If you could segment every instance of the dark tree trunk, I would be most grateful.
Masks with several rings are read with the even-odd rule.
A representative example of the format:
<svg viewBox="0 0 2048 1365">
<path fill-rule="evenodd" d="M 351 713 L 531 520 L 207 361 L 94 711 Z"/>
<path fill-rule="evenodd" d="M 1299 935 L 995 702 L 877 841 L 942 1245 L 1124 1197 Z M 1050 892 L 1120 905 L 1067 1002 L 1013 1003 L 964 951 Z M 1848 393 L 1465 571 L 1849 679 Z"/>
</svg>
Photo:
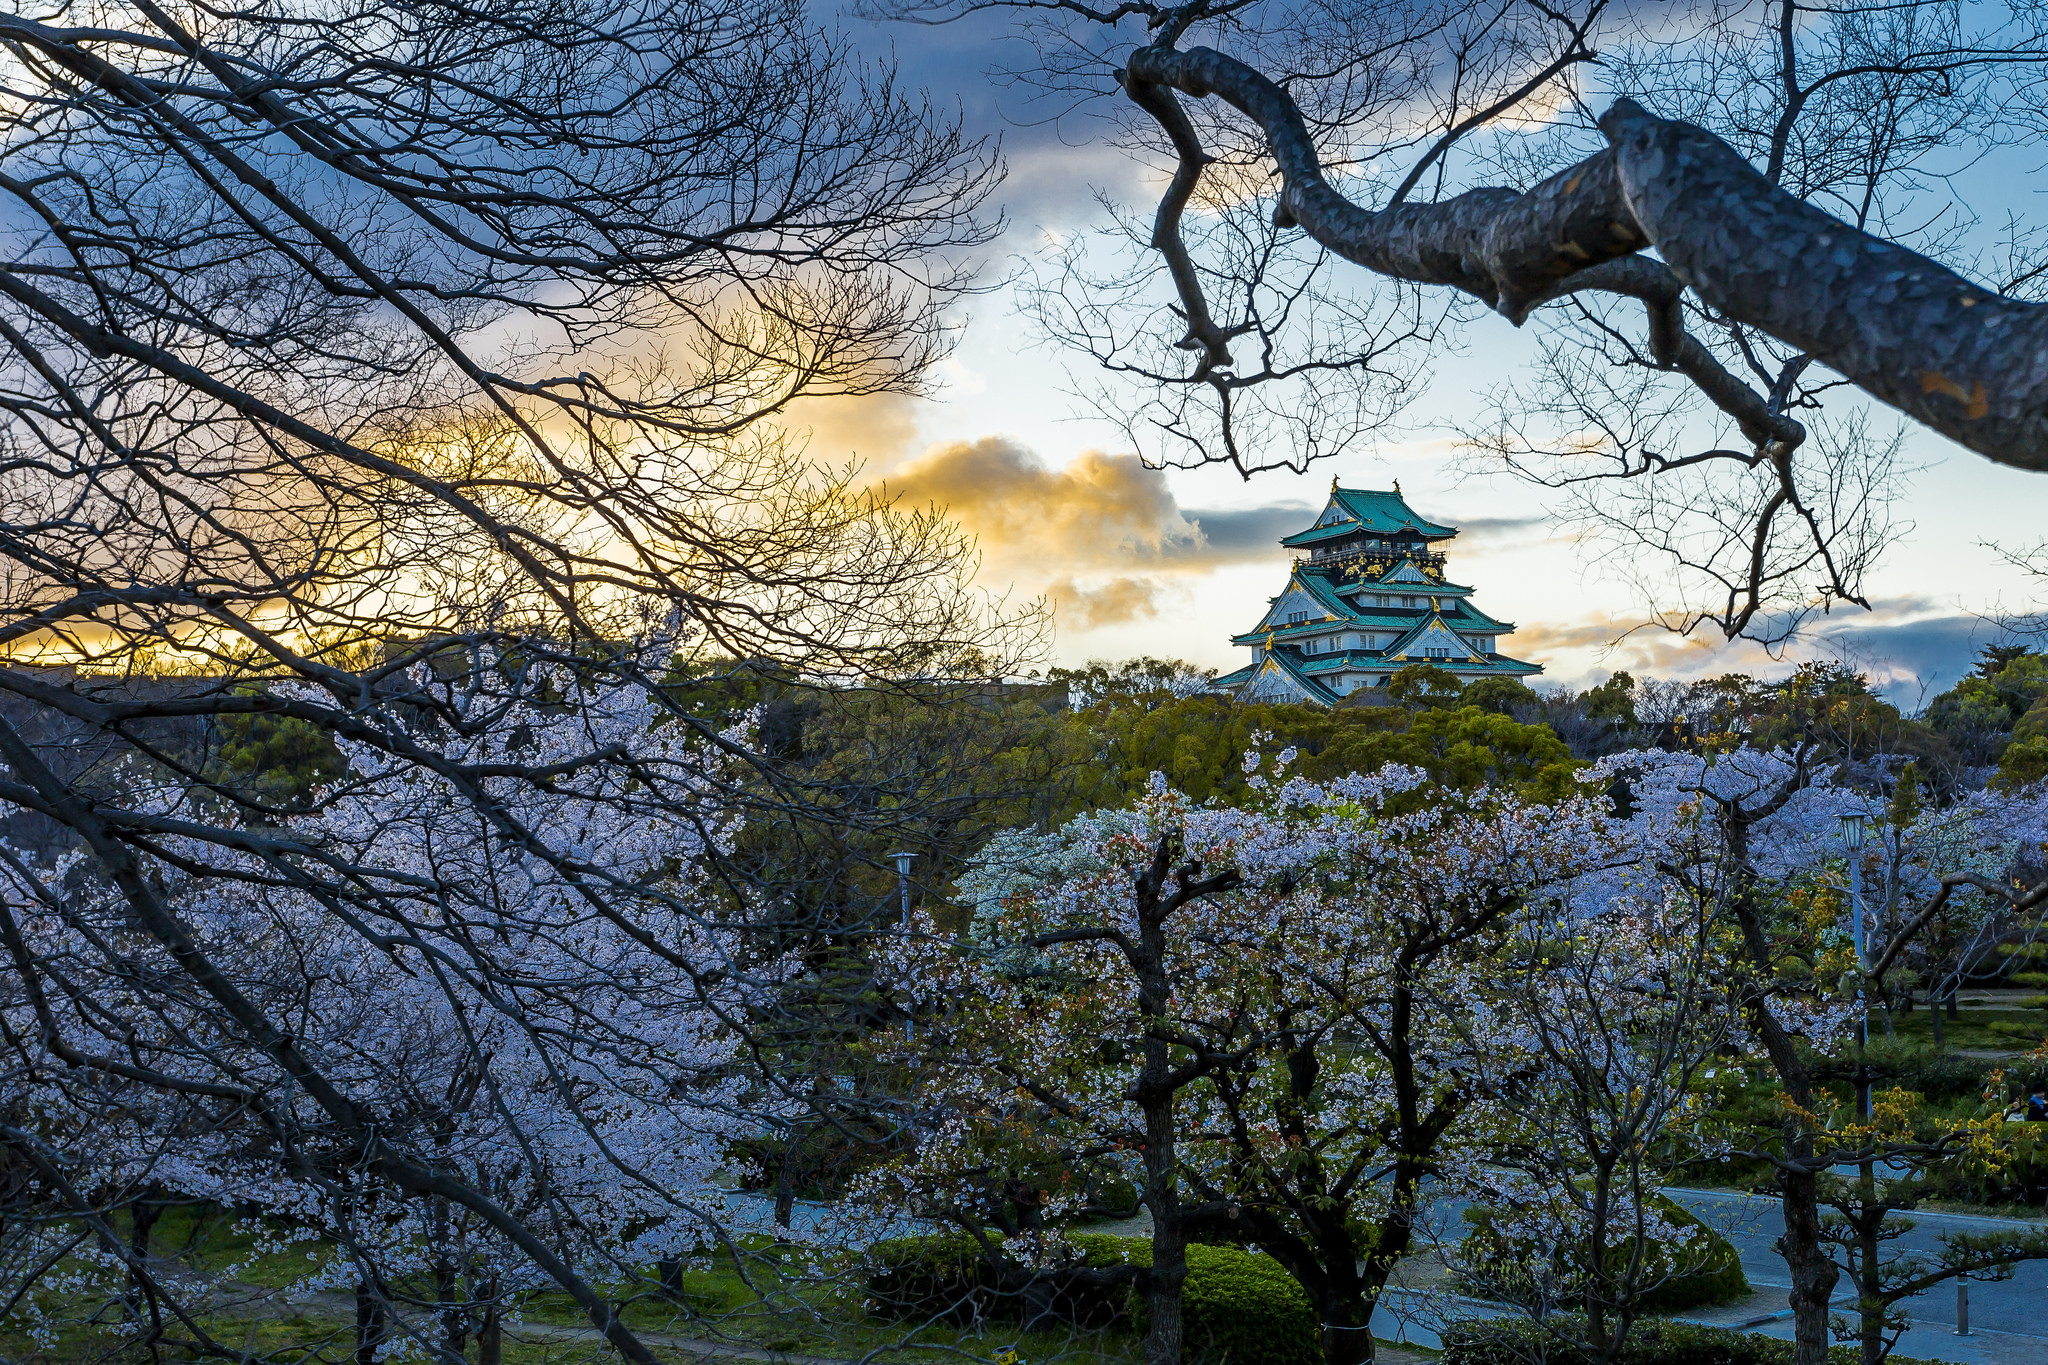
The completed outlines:
<svg viewBox="0 0 2048 1365">
<path fill-rule="evenodd" d="M 1186 1232 L 1181 1213 L 1176 1137 L 1176 1093 L 1192 1076 L 1176 1077 L 1172 1049 L 1164 1033 L 1172 1021 L 1166 921 L 1187 902 L 1234 887 L 1239 879 L 1234 871 L 1198 881 L 1199 869 L 1193 862 L 1173 870 L 1177 841 L 1170 836 L 1162 840 L 1135 887 L 1138 935 L 1123 947 L 1136 979 L 1139 1012 L 1145 1031 L 1142 1046 L 1143 1063 L 1131 1092 L 1144 1118 L 1146 1202 L 1152 1216 L 1152 1264 L 1146 1285 L 1150 1323 L 1143 1351 L 1144 1365 L 1180 1365 L 1184 1340 L 1182 1292 L 1186 1276 Z M 1169 871 L 1176 884 L 1168 890 Z"/>
<path fill-rule="evenodd" d="M 1817 1192 L 1817 1176 L 1811 1171 L 1786 1171 L 1781 1174 L 1782 1202 L 1786 1231 L 1778 1249 L 1786 1261 L 1792 1285 L 1787 1301 L 1794 1314 L 1795 1365 L 1826 1365 L 1829 1348 L 1829 1303 L 1840 1272 L 1823 1249 L 1820 1236 L 1820 1208 Z M 1811 1155 L 1811 1140 L 1802 1140 L 1798 1146 Z"/>
<path fill-rule="evenodd" d="M 1794 1315 L 1794 1365 L 1827 1365 L 1829 1345 L 1829 1302 L 1840 1273 L 1822 1244 L 1814 1134 L 1801 1116 L 1816 1112 L 1811 1077 L 1793 1041 L 1772 1012 L 1766 986 L 1758 985 L 1749 991 L 1743 1006 L 1773 1065 L 1793 1111 L 1784 1119 L 1785 1153 L 1778 1169 L 1785 1229 L 1778 1246 L 1792 1282 L 1787 1302 Z M 1747 834 L 1751 824 L 1778 809 L 1804 781 L 1802 777 L 1786 784 L 1773 800 L 1759 807 L 1723 806 L 1721 813 L 1729 863 L 1736 884 L 1729 903 L 1742 935 L 1745 951 L 1761 984 L 1775 979 L 1776 967 L 1747 856 Z"/>
<path fill-rule="evenodd" d="M 444 1258 L 437 1262 L 434 1271 L 443 1336 L 444 1352 L 450 1362 L 462 1361 L 466 1354 L 469 1328 L 468 1307 L 461 1296 L 459 1277 L 452 1262 Z"/>
<path fill-rule="evenodd" d="M 356 1365 L 376 1365 L 379 1349 L 386 1338 L 388 1325 L 385 1305 L 368 1279 L 360 1279 L 356 1289 L 356 1338 L 355 1359 Z"/>
<path fill-rule="evenodd" d="M 1171 1060 L 1168 1043 L 1154 1036 L 1144 1041 L 1145 1062 L 1138 1079 L 1138 1096 L 1145 1122 L 1146 1203 L 1152 1218 L 1152 1264 L 1148 1281 L 1149 1327 L 1142 1354 L 1145 1365 L 1180 1365 L 1183 1344 L 1182 1291 L 1186 1275 L 1185 1230 L 1181 1219 L 1178 1183 L 1174 1093 L 1170 1083 Z M 1142 926 L 1148 961 L 1139 963 L 1141 1011 L 1149 1020 L 1164 1016 L 1169 996 L 1165 971 L 1163 935 L 1157 922 Z"/>
<path fill-rule="evenodd" d="M 1371 1307 L 1358 1292 L 1335 1293 L 1324 1296 L 1316 1305 L 1321 1318 L 1321 1346 L 1325 1365 L 1365 1365 L 1375 1358 L 1374 1342 L 1370 1328 Z"/>
<path fill-rule="evenodd" d="M 1884 1330 L 1885 1305 L 1883 1299 L 1885 1268 L 1882 1259 L 1883 1240 L 1881 1236 L 1886 1210 L 1877 1203 L 1870 1165 L 1865 1164 L 1862 1182 L 1863 1207 L 1859 1211 L 1856 1229 L 1857 1237 L 1856 1280 L 1858 1288 L 1859 1335 L 1862 1365 L 1883 1365 L 1887 1354 Z"/>
<path fill-rule="evenodd" d="M 478 1335 L 479 1365 L 503 1365 L 502 1332 L 498 1282 L 494 1276 L 483 1286 L 482 1297 L 484 1302 L 482 1322 Z"/>
<path fill-rule="evenodd" d="M 775 1197 L 774 1223 L 778 1240 L 787 1238 L 793 1215 L 796 1188 L 797 1138 L 793 1131 L 790 1139 L 785 1145 L 778 1164 Z"/>
</svg>

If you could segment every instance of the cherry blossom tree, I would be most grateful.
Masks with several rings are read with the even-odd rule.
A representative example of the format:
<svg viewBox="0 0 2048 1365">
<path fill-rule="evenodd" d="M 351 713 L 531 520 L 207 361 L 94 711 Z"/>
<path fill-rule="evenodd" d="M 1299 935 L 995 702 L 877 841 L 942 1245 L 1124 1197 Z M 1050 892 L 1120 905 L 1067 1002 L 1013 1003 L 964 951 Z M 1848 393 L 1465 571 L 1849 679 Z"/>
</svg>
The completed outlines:
<svg viewBox="0 0 2048 1365">
<path fill-rule="evenodd" d="M 529 695 L 502 695 L 468 677 L 465 692 L 420 664 L 411 681 L 442 706 L 420 715 L 411 762 L 378 745 L 342 745 L 346 782 L 312 812 L 247 832 L 242 851 L 185 832 L 178 786 L 128 809 L 153 823 L 145 885 L 175 936 L 145 938 L 133 928 L 133 892 L 82 857 L 48 869 L 11 856 L 0 925 L 22 992 L 6 1022 L 36 1060 L 11 1100 L 17 1130 L 92 1135 L 112 1176 L 247 1210 L 334 1247 L 300 1287 L 356 1286 L 372 1336 L 418 1320 L 388 1311 L 406 1299 L 439 1311 L 441 1357 L 455 1361 L 472 1333 L 491 1343 L 506 1296 L 548 1282 L 568 1288 L 622 1349 L 639 1352 L 602 1285 L 629 1283 L 649 1264 L 723 1242 L 738 1217 L 722 1185 L 730 1145 L 776 1117 L 743 1057 L 747 1014 L 772 999 L 789 965 L 761 954 L 751 937 L 753 907 L 711 877 L 740 824 L 717 793 L 717 770 L 731 761 L 642 689 L 538 669 Z"/>
<path fill-rule="evenodd" d="M 807 682 L 988 679 L 1030 647 L 971 585 L 972 547 L 934 511 L 899 509 L 849 467 L 805 454 L 801 403 L 919 391 L 950 346 L 998 166 L 988 148 L 796 4 L 364 3 L 220 7 L 139 0 L 81 15 L 59 2 L 5 15 L 0 303 L 0 807 L 15 852 L 8 897 L 25 1086 L 54 1136 L 124 1117 L 153 1179 L 226 1193 L 339 1236 L 374 1295 L 399 1292 L 414 1245 L 471 1243 L 503 1285 L 547 1274 L 629 1360 L 648 1361 L 596 1274 L 692 1239 L 722 1217 L 703 1183 L 718 1135 L 777 1120 L 772 1102 L 742 1114 L 726 1037 L 783 974 L 776 950 L 741 942 L 762 897 L 726 844 L 741 811 L 827 807 L 734 728 L 730 706 L 682 700 L 679 681 L 720 684 L 759 668 Z M 236 765 L 280 736 L 314 759 L 287 782 Z M 104 1153 L 52 1150 L 44 1183 Z"/>
<path fill-rule="evenodd" d="M 1596 1360 L 1616 1359 L 1651 1297 L 1675 1280 L 1705 1271 L 1715 1255 L 1712 1229 L 1676 1218 L 1660 1194 L 1670 1148 L 1694 1136 L 1714 1095 L 1709 1079 L 1743 1039 L 1718 962 L 1723 943 L 1715 909 L 1640 866 L 1630 866 L 1624 883 L 1597 876 L 1598 894 L 1538 903 L 1517 922 L 1510 969 L 1483 977 L 1490 1004 L 1501 1014 L 1500 1045 L 1477 1052 L 1484 1100 L 1474 1145 L 1486 1158 L 1467 1169 L 1466 1182 L 1484 1211 L 1481 1229 L 1458 1249 L 1454 1263 L 1464 1284 L 1523 1308 L 1542 1327 Z"/>
<path fill-rule="evenodd" d="M 1064 1252 L 1060 1222 L 1085 1209 L 1100 1183 L 1084 1173 L 1127 1171 L 1139 1185 L 1152 1225 L 1147 1361 L 1179 1359 L 1178 1293 L 1189 1232 L 1228 1233 L 1273 1255 L 1302 1285 L 1322 1318 L 1324 1353 L 1334 1363 L 1370 1359 L 1372 1306 L 1425 1219 L 1425 1181 L 1447 1170 L 1454 1122 L 1473 1097 L 1477 1053 L 1491 1044 L 1469 992 L 1460 1031 L 1457 979 L 1481 965 L 1527 897 L 1542 894 L 1602 848 L 1600 802 L 1583 796 L 1540 807 L 1504 792 L 1423 792 L 1421 774 L 1399 768 L 1318 785 L 1287 777 L 1253 772 L 1267 799 L 1254 807 L 1197 807 L 1162 784 L 1130 810 L 1093 813 L 1048 834 L 1017 833 L 994 843 L 961 886 L 976 907 L 972 931 L 959 943 L 925 925 L 893 957 L 894 986 L 913 1002 L 914 1032 L 900 1040 L 920 1083 L 914 1149 L 863 1182 L 862 1200 L 1007 1235 L 996 1257 L 1057 1266 Z M 1042 1153 L 1058 1159 L 1052 1174 L 1019 1158 Z"/>
<path fill-rule="evenodd" d="M 1971 1142 L 1967 1123 L 1907 1140 L 1865 1115 L 1871 1075 L 1857 1037 L 1860 998 L 1910 949 L 1919 934 L 1959 893 L 1982 892 L 2017 913 L 2048 898 L 2048 885 L 2013 879 L 2015 861 L 1989 876 L 1976 864 L 1993 849 L 2011 853 L 2042 832 L 2041 792 L 2010 800 L 1984 795 L 1954 810 L 1922 813 L 1916 837 L 1949 850 L 1956 863 L 1914 877 L 1918 910 L 1873 940 L 1860 964 L 1852 947 L 1853 907 L 1843 892 L 1840 817 L 1882 817 L 1883 803 L 1813 764 L 1811 748 L 1788 750 L 1616 755 L 1599 766 L 1623 784 L 1642 867 L 1715 908 L 1735 937 L 1733 1001 L 1747 1032 L 1775 1075 L 1787 1101 L 1772 1133 L 1750 1134 L 1744 1149 L 1775 1167 L 1787 1228 L 1779 1246 L 1790 1272 L 1797 1347 L 1802 1361 L 1823 1359 L 1829 1332 L 1828 1300 L 1842 1270 L 1829 1252 L 1841 1239 L 1822 1218 L 1827 1205 L 1874 1209 L 1881 1203 L 1874 1170 L 1894 1154 L 1909 1165 L 1935 1159 Z M 1884 1305 L 1874 1297 L 1859 1329 L 1866 1353 L 1882 1353 Z M 1859 1102 L 1840 1106 L 1823 1088 L 1829 1079 L 1848 1079 Z M 1863 1168 L 1853 1191 L 1829 1171 L 1844 1162 Z"/>
</svg>

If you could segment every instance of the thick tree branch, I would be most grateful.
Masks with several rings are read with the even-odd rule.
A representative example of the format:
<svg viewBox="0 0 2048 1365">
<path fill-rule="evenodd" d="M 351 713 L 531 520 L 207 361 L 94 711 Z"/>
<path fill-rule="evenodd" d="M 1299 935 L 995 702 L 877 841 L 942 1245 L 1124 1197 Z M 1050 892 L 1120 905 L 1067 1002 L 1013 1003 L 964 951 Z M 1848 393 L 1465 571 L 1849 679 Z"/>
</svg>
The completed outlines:
<svg viewBox="0 0 2048 1365">
<path fill-rule="evenodd" d="M 1654 247 L 1678 281 L 1718 312 L 1794 346 L 1897 409 L 1996 462 L 2048 471 L 2048 307 L 2005 299 L 1919 254 L 1848 226 L 1776 187 L 1722 141 L 1692 124 L 1658 118 L 1630 100 L 1619 100 L 1600 121 L 1611 146 L 1525 192 L 1479 188 L 1435 204 L 1402 204 L 1379 214 L 1352 202 L 1328 183 L 1303 116 L 1287 92 L 1259 72 L 1211 48 L 1176 50 L 1153 45 L 1132 54 L 1126 76 L 1199 97 L 1218 96 L 1258 123 L 1284 182 L 1277 214 L 1341 257 L 1391 278 L 1456 287 L 1518 322 L 1540 301 L 1583 288 L 1642 295 L 1654 288 L 1648 265 L 1600 269 Z M 1742 421 L 1768 405 L 1721 368 L 1688 356 L 1670 312 L 1651 307 L 1660 358 L 1694 376 L 1711 399 Z M 1751 419 L 1744 428 L 1753 438 L 1764 429 Z M 1786 440 L 1782 429 L 1760 445 Z"/>
</svg>

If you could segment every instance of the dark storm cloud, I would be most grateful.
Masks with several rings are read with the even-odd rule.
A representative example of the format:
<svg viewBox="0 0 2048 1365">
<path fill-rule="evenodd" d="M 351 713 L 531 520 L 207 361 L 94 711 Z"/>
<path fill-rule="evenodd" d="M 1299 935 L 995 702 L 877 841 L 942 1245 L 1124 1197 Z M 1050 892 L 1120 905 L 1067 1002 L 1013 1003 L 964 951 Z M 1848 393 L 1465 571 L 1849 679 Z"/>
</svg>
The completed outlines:
<svg viewBox="0 0 2048 1365">
<path fill-rule="evenodd" d="M 1952 685 L 1974 667 L 1978 651 L 1989 644 L 2005 640 L 2009 633 L 1995 623 L 1970 614 L 1945 614 L 1882 624 L 1882 617 L 1906 604 L 1879 603 L 1879 621 L 1868 625 L 1852 622 L 1815 631 L 1816 653 L 1833 656 L 1867 674 L 1892 702 L 1909 711 Z"/>
</svg>

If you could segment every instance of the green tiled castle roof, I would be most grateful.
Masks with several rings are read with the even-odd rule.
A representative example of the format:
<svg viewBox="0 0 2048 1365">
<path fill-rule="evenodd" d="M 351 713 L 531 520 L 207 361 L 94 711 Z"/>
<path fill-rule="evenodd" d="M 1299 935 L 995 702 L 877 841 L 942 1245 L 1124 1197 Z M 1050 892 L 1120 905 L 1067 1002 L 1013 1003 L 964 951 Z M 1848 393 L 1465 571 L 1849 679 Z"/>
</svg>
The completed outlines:
<svg viewBox="0 0 2048 1365">
<path fill-rule="evenodd" d="M 1447 539 L 1457 534 L 1456 529 L 1425 520 L 1408 505 L 1398 490 L 1343 489 L 1333 486 L 1330 503 L 1324 512 L 1334 509 L 1346 514 L 1345 518 L 1318 525 L 1280 540 L 1283 547 L 1296 548 L 1347 535 L 1360 534 L 1386 536 L 1407 533 L 1419 534 L 1425 540 Z"/>
</svg>

